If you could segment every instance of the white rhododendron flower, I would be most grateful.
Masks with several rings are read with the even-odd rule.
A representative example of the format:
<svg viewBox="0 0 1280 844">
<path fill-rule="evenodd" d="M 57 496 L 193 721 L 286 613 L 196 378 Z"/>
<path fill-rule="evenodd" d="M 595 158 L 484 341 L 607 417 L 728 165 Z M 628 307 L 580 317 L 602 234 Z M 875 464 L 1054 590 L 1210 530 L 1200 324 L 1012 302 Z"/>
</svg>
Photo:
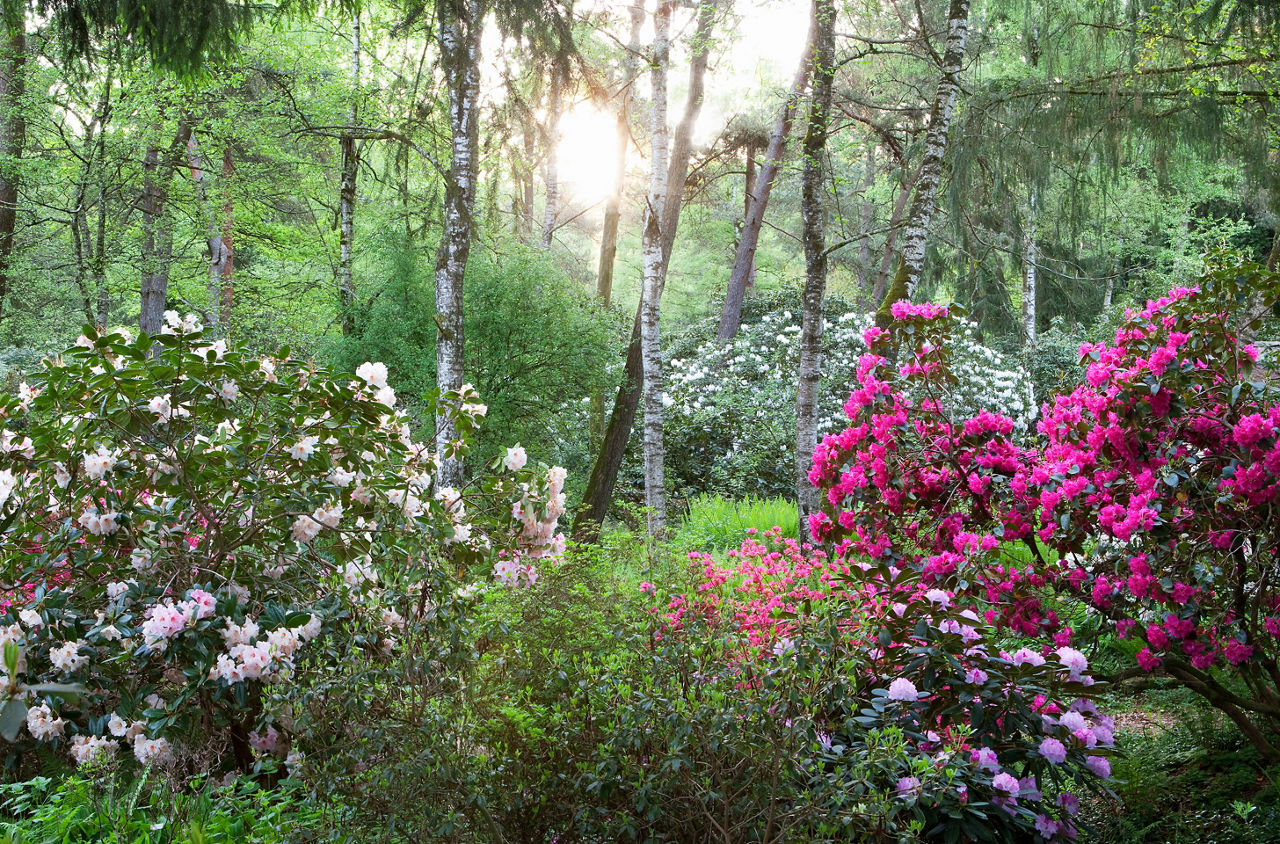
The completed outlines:
<svg viewBox="0 0 1280 844">
<path fill-rule="evenodd" d="M 376 390 L 387 386 L 388 371 L 386 365 L 380 362 L 367 362 L 356 368 L 356 375 Z"/>
<path fill-rule="evenodd" d="M 518 445 L 507 449 L 503 464 L 510 471 L 517 471 L 523 468 L 527 462 L 527 455 L 525 451 L 522 447 Z"/>
</svg>

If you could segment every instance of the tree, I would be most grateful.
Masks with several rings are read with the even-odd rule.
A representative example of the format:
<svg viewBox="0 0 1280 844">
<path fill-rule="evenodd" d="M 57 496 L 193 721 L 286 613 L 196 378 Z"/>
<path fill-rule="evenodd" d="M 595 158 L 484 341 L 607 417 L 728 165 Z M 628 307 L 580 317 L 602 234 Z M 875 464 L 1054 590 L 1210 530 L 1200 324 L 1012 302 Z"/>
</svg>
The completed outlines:
<svg viewBox="0 0 1280 844">
<path fill-rule="evenodd" d="M 782 110 L 770 137 L 765 159 L 753 182 L 749 203 L 749 211 L 744 222 L 727 288 L 717 336 L 722 342 L 733 337 L 741 323 L 742 302 L 755 265 L 755 256 L 760 233 L 773 184 L 779 172 L 791 126 L 804 94 L 812 67 L 814 32 L 811 27 L 810 38 Z"/>
<path fill-rule="evenodd" d="M 807 127 L 803 145 L 804 162 L 801 206 L 806 272 L 804 288 L 796 410 L 796 486 L 801 525 L 807 532 L 808 516 L 820 507 L 818 490 L 808 480 L 814 448 L 817 444 L 817 407 L 822 361 L 823 302 L 827 278 L 827 250 L 825 240 L 825 201 L 824 165 L 835 74 L 835 0 L 812 0 L 812 49 L 813 89 L 810 98 Z"/>
</svg>

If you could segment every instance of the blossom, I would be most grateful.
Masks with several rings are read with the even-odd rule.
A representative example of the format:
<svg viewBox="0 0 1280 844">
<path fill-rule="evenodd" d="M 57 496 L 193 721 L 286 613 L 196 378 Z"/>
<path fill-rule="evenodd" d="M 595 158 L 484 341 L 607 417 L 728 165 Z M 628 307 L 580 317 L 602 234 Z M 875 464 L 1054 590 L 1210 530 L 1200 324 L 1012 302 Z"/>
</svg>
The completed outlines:
<svg viewBox="0 0 1280 844">
<path fill-rule="evenodd" d="M 112 470 L 117 464 L 117 458 L 115 454 L 109 451 L 104 446 L 99 446 L 95 452 L 83 454 L 82 467 L 87 477 L 94 480 L 103 480 L 106 474 Z"/>
<path fill-rule="evenodd" d="M 1021 784 L 1017 778 L 1006 772 L 999 772 L 993 778 L 992 785 L 996 790 L 1005 792 L 1010 797 L 1015 797 L 1021 791 Z"/>
<path fill-rule="evenodd" d="M 1010 661 L 1016 666 L 1028 665 L 1037 666 L 1041 666 L 1045 664 L 1045 659 L 1040 653 L 1024 647 L 1015 652 Z"/>
<path fill-rule="evenodd" d="M 133 749 L 135 757 L 140 764 L 145 765 L 157 764 L 162 765 L 172 760 L 172 749 L 169 742 L 164 738 L 149 739 L 143 734 L 138 734 L 133 741 Z"/>
<path fill-rule="evenodd" d="M 1059 764 L 1065 761 L 1066 757 L 1066 749 L 1060 740 L 1052 737 L 1047 737 L 1041 742 L 1038 749 L 1041 756 L 1051 763 L 1055 764 Z"/>
<path fill-rule="evenodd" d="M 47 740 L 64 734 L 65 722 L 63 718 L 54 718 L 52 710 L 46 703 L 27 709 L 26 720 L 27 728 L 33 737 L 38 740 Z"/>
<path fill-rule="evenodd" d="M 919 779 L 913 776 L 901 777 L 897 782 L 897 790 L 899 797 L 904 799 L 913 795 L 919 791 L 921 787 L 921 783 Z"/>
<path fill-rule="evenodd" d="M 291 535 L 294 541 L 305 544 L 313 540 L 319 533 L 322 527 L 321 523 L 314 518 L 305 514 L 297 517 L 291 525 Z"/>
<path fill-rule="evenodd" d="M 388 372 L 387 367 L 382 362 L 367 362 L 356 368 L 356 375 L 376 390 L 387 386 Z"/>
<path fill-rule="evenodd" d="M 110 738 L 84 735 L 75 735 L 71 741 L 70 752 L 77 765 L 86 765 L 91 764 L 101 757 L 108 757 L 116 752 L 118 744 Z"/>
<path fill-rule="evenodd" d="M 909 680 L 905 678 L 897 678 L 890 683 L 888 691 L 888 700 L 914 703 L 918 698 L 918 692 L 916 686 Z"/>
<path fill-rule="evenodd" d="M 54 668 L 65 674 L 73 673 L 88 663 L 88 657 L 79 653 L 79 648 L 85 644 L 83 641 L 72 641 L 51 649 L 49 653 L 50 660 Z"/>
<path fill-rule="evenodd" d="M 527 462 L 527 456 L 525 450 L 518 445 L 507 449 L 503 464 L 510 471 L 517 471 L 524 467 Z"/>
<path fill-rule="evenodd" d="M 1097 756 L 1090 756 L 1085 759 L 1086 766 L 1092 773 L 1101 778 L 1108 778 L 1111 774 L 1111 768 L 1109 760 L 1105 757 Z"/>
<path fill-rule="evenodd" d="M 1056 652 L 1060 662 L 1069 670 L 1073 678 L 1077 678 L 1088 668 L 1088 661 L 1084 654 L 1077 650 L 1067 647 L 1061 647 Z"/>
<path fill-rule="evenodd" d="M 319 441 L 319 436 L 305 436 L 288 449 L 290 457 L 296 461 L 302 462 L 308 459 L 314 454 L 316 445 Z"/>
</svg>

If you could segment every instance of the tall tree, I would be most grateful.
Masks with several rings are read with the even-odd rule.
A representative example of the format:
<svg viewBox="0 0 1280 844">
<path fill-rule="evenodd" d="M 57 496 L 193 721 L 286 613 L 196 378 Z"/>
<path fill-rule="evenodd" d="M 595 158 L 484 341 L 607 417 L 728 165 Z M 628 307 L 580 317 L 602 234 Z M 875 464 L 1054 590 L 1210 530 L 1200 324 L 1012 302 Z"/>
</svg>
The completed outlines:
<svg viewBox="0 0 1280 844">
<path fill-rule="evenodd" d="M 608 305 L 611 298 L 623 196 L 625 192 L 628 151 L 631 141 L 631 121 L 632 87 L 635 80 L 637 61 L 640 49 L 640 38 L 645 16 L 643 0 L 636 0 L 629 6 L 630 34 L 621 65 L 617 102 L 615 164 L 614 180 L 605 208 L 597 275 L 596 295 L 604 305 Z"/>
<path fill-rule="evenodd" d="M 361 20 L 358 12 L 352 18 L 350 72 L 352 90 L 348 116 L 350 127 L 340 134 L 341 170 L 339 200 L 339 253 L 338 272 L 339 322 L 344 336 L 350 336 L 354 331 L 355 284 L 354 279 L 354 225 L 357 184 L 360 160 L 355 131 L 359 118 L 359 102 L 361 51 Z"/>
<path fill-rule="evenodd" d="M 911 296 L 919 283 L 923 270 L 928 231 L 937 203 L 937 194 L 941 179 L 951 120 L 960 89 L 959 79 L 963 68 L 968 30 L 969 0 L 951 0 L 947 18 L 947 31 L 940 69 L 941 73 L 930 112 L 923 159 L 915 183 L 915 193 L 906 221 L 899 268 L 884 304 Z M 882 321 L 886 318 L 887 310 L 883 307 L 878 319 Z"/>
<path fill-rule="evenodd" d="M 588 479 L 582 507 L 575 518 L 573 532 L 577 538 L 589 538 L 594 534 L 607 513 L 640 403 L 644 381 L 641 324 L 645 303 L 643 295 L 636 312 L 626 356 L 623 375 L 605 433 Z M 676 128 L 670 156 L 665 199 L 661 213 L 661 284 L 665 285 L 666 272 L 674 246 L 692 149 L 692 132 L 702 108 L 712 37 L 718 4 L 717 0 L 700 0 L 692 42 L 688 89 L 683 115 Z"/>
<path fill-rule="evenodd" d="M 812 64 L 812 52 L 815 35 L 812 26 L 805 52 L 777 122 L 771 134 L 765 159 L 755 180 L 750 206 L 739 241 L 726 292 L 726 296 L 717 333 L 718 339 L 723 342 L 735 336 L 741 323 L 741 312 L 746 290 L 752 274 L 759 237 L 773 184 L 779 171 L 789 133 L 807 86 Z"/>
<path fill-rule="evenodd" d="M 813 88 L 808 109 L 808 123 L 803 144 L 803 174 L 801 207 L 806 273 L 803 298 L 796 414 L 796 487 L 802 536 L 808 533 L 808 516 L 820 508 L 818 488 L 809 482 L 808 474 L 817 440 L 817 401 L 821 377 L 823 324 L 828 255 L 825 242 L 826 198 L 824 167 L 835 71 L 835 0 L 812 0 L 813 36 L 811 58 L 813 73 Z"/>
<path fill-rule="evenodd" d="M 23 107 L 27 54 L 25 9 L 5 2 L 2 13 L 3 31 L 0 35 L 0 137 L 0 323 L 4 319 L 17 219 L 20 161 L 25 147 L 26 123 Z"/>
<path fill-rule="evenodd" d="M 180 119 L 175 138 L 164 153 L 154 141 L 147 146 L 143 163 L 144 182 L 141 200 L 143 225 L 142 276 L 141 282 L 139 327 L 142 331 L 151 334 L 158 333 L 162 325 L 172 260 L 173 234 L 169 219 L 165 215 L 169 192 L 169 183 L 187 145 L 191 132 L 191 124 L 185 119 Z"/>
<path fill-rule="evenodd" d="M 479 0 L 443 0 L 437 4 L 440 62 L 448 90 L 451 160 L 445 183 L 444 210 L 444 231 L 437 254 L 435 274 L 437 338 L 436 351 L 437 387 L 442 393 L 461 389 L 464 377 L 463 284 L 473 234 L 479 130 L 481 41 L 484 27 L 485 8 Z M 436 447 L 440 457 L 439 486 L 460 486 L 463 478 L 462 458 L 456 447 L 459 437 L 452 413 L 443 406 L 436 419 Z"/>
<path fill-rule="evenodd" d="M 540 243 L 541 249 L 550 249 L 555 232 L 560 210 L 561 188 L 559 174 L 559 161 L 560 125 L 563 108 L 564 87 L 567 82 L 559 68 L 553 68 L 550 75 L 548 97 L 547 122 L 545 143 L 544 172 L 546 191 L 543 223 Z"/>
<path fill-rule="evenodd" d="M 651 145 L 651 172 L 642 233 L 643 286 L 641 302 L 641 332 L 644 418 L 643 445 L 645 496 L 649 532 L 651 536 L 662 536 L 666 525 L 665 456 L 663 443 L 662 364 L 660 341 L 660 307 L 663 284 L 663 214 L 668 188 L 667 76 L 670 62 L 670 27 L 673 4 L 667 0 L 657 0 L 654 16 L 654 38 L 651 62 L 651 98 L 650 121 Z"/>
</svg>

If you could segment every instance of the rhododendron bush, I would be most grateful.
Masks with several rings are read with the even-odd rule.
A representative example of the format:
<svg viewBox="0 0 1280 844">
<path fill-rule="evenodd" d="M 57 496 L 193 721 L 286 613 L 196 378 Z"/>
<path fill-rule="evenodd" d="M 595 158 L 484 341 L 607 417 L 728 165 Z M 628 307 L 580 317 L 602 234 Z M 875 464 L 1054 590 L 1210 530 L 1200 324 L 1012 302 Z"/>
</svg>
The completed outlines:
<svg viewBox="0 0 1280 844">
<path fill-rule="evenodd" d="M 510 586 L 535 581 L 537 561 L 564 549 L 554 525 L 564 508 L 562 469 L 535 471 L 517 446 L 493 466 L 494 472 L 462 490 L 434 486 L 438 456 L 412 438 L 382 364 L 364 364 L 351 379 L 290 357 L 287 350 L 259 359 L 204 337 L 198 322 L 169 313 L 160 337 L 86 331 L 75 347 L 49 362 L 38 380 L 0 398 L 0 543 L 4 596 L 0 617 L 5 672 L 0 727 L 12 755 L 43 742 L 80 762 L 133 757 L 137 762 L 249 768 L 262 755 L 298 762 L 292 690 L 308 677 L 360 656 L 394 655 L 400 642 L 462 613 L 473 590 L 457 579 L 480 566 Z M 466 435 L 486 412 L 472 389 L 440 397 Z"/>
<path fill-rule="evenodd" d="M 957 316 L 944 307 L 897 303 L 889 330 L 868 330 L 869 351 L 857 364 L 858 384 L 846 406 L 851 426 L 819 443 L 810 478 L 827 491 L 825 510 L 811 521 L 813 533 L 843 556 L 920 574 L 921 588 L 955 591 L 990 626 L 1039 640 L 1042 657 L 1056 648 L 1083 647 L 1041 600 L 1046 590 L 1076 594 L 1119 636 L 1139 639 L 1138 664 L 1143 670 L 1161 670 L 1203 696 L 1233 719 L 1268 758 L 1280 758 L 1264 732 L 1280 725 L 1280 600 L 1277 567 L 1280 483 L 1280 411 L 1275 388 L 1254 368 L 1255 352 L 1238 338 L 1254 309 L 1277 300 L 1280 279 L 1253 266 L 1231 266 L 1207 274 L 1195 288 L 1180 288 L 1127 314 L 1113 341 L 1081 347 L 1086 376 L 1079 388 L 1046 404 L 1033 439 L 1019 439 L 1010 420 L 995 412 L 955 414 L 947 398 L 953 382 L 945 342 L 958 328 Z"/>
<path fill-rule="evenodd" d="M 1086 655 L 1070 647 L 1002 650 L 983 614 L 987 600 L 961 578 L 929 576 L 898 558 L 873 561 L 841 551 L 833 555 L 767 531 L 762 542 L 749 538 L 722 566 L 709 555 L 691 554 L 705 578 L 697 598 L 674 600 L 668 622 L 677 633 L 690 617 L 729 616 L 741 635 L 743 666 L 784 681 L 834 659 L 843 665 L 838 682 L 808 689 L 810 716 L 821 740 L 815 774 L 837 779 L 851 777 L 864 791 L 888 791 L 898 797 L 881 832 L 897 830 L 916 818 L 923 833 L 975 840 L 1066 840 L 1074 837 L 1079 783 L 1101 784 L 1109 777 L 1114 721 L 1098 711 L 1093 699 L 1101 687 L 1089 675 Z M 884 768 L 869 782 L 858 775 L 874 745 L 886 734 L 902 735 L 897 768 Z"/>
</svg>

